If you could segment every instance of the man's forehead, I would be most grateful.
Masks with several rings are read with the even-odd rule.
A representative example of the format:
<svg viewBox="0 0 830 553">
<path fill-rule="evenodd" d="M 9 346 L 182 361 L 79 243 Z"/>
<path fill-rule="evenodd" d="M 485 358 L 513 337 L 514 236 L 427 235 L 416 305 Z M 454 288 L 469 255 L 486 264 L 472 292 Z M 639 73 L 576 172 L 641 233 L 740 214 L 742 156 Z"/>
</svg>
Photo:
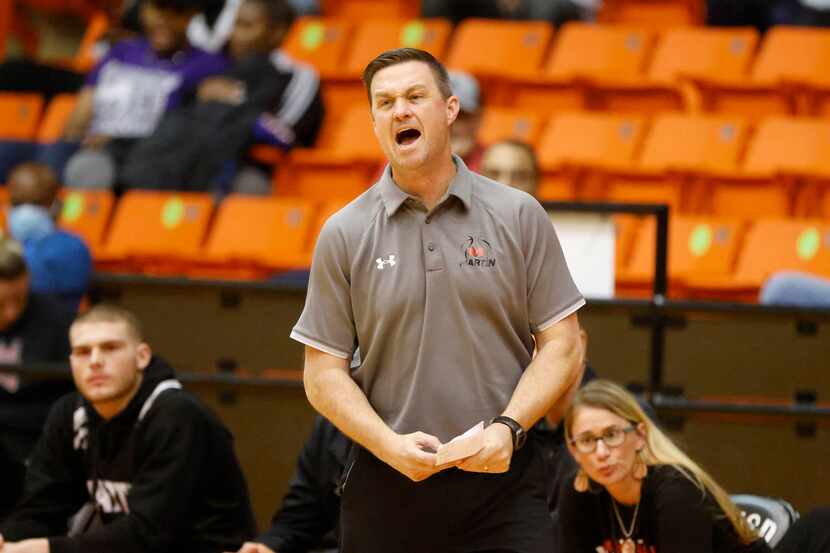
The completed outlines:
<svg viewBox="0 0 830 553">
<path fill-rule="evenodd" d="M 113 341 L 130 341 L 132 337 L 127 324 L 122 321 L 82 321 L 73 324 L 70 329 L 70 339 L 73 343 L 77 342 L 92 343 L 99 343 Z"/>
<path fill-rule="evenodd" d="M 429 88 L 438 87 L 431 69 L 425 62 L 417 61 L 408 61 L 381 69 L 374 76 L 372 80 L 372 89 L 373 95 L 388 94 L 403 91 L 418 86 Z"/>
</svg>

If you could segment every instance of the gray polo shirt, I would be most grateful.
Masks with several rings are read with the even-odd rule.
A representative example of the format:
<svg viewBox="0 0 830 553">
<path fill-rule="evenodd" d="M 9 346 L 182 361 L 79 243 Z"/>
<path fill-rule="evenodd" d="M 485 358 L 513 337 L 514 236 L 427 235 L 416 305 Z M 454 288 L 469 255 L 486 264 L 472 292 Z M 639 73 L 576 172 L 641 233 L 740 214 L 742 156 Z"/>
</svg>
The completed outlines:
<svg viewBox="0 0 830 553">
<path fill-rule="evenodd" d="M 389 166 L 376 184 L 333 216 L 324 225 L 315 248 L 305 307 L 290 337 L 309 346 L 348 360 L 359 343 L 362 362 L 351 374 L 381 418 L 397 433 L 425 431 L 444 441 L 503 412 L 534 350 L 533 335 L 578 310 L 585 302 L 573 282 L 548 214 L 532 196 L 471 172 L 456 156 L 457 172 L 445 195 L 431 212 L 395 185 Z"/>
</svg>

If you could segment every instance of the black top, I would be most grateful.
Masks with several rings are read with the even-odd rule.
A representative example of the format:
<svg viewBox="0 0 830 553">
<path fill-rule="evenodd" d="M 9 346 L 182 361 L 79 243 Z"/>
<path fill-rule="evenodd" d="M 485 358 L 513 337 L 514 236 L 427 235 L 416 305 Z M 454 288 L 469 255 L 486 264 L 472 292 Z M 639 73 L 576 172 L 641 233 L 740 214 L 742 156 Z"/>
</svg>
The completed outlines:
<svg viewBox="0 0 830 553">
<path fill-rule="evenodd" d="M 710 494 L 704 492 L 671 465 L 649 467 L 649 473 L 643 482 L 638 516 L 632 537 L 637 544 L 637 553 L 770 553 L 767 543 L 760 539 L 750 544 L 742 544 L 731 524 Z M 605 489 L 580 493 L 573 489 L 573 476 L 564 479 L 560 495 L 560 522 L 562 550 L 571 553 L 620 553 L 623 534 L 612 507 L 612 498 Z M 617 504 L 623 523 L 629 528 L 634 512 L 634 508 Z"/>
<path fill-rule="evenodd" d="M 43 435 L 34 449 L 27 473 L 24 499 L 0 527 L 0 532 L 8 542 L 37 537 L 49 537 L 51 553 L 81 552 L 86 553 L 217 553 L 236 550 L 256 532 L 245 480 L 233 449 L 233 438 L 221 422 L 189 393 L 173 388 L 154 393 L 161 383 L 175 378 L 172 369 L 160 358 L 153 358 L 138 392 L 122 412 L 106 421 L 76 392 L 64 396 L 52 408 Z M 103 524 L 75 537 L 66 537 L 67 519 L 93 496 Z"/>
<path fill-rule="evenodd" d="M 337 493 L 344 468 L 348 461 L 352 442 L 326 419 L 318 416 L 315 421 L 314 428 L 301 453 L 289 489 L 271 523 L 271 528 L 256 540 L 281 553 L 305 553 L 311 550 L 337 548 L 336 531 L 339 519 L 340 499 Z"/>
<path fill-rule="evenodd" d="M 50 297 L 30 294 L 25 308 L 19 319 L 8 328 L 0 332 L 0 363 L 13 364 L 56 362 L 67 363 L 70 351 L 68 333 L 73 316 L 59 301 Z M 60 397 L 73 389 L 70 379 L 70 372 L 67 367 L 67 379 L 63 381 L 34 381 L 21 376 L 19 388 L 13 393 L 0 386 L 0 429 L 5 428 L 36 433 L 40 432 L 51 404 Z"/>
</svg>

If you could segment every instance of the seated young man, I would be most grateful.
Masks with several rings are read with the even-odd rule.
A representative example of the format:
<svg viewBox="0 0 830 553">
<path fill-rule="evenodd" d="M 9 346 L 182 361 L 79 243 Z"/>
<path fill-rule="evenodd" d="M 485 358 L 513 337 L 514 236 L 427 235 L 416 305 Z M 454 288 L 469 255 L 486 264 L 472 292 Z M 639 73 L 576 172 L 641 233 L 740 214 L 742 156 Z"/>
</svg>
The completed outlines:
<svg viewBox="0 0 830 553">
<path fill-rule="evenodd" d="M 128 188 L 170 189 L 226 192 L 230 189 L 248 193 L 271 194 L 269 168 L 258 167 L 245 157 L 252 143 L 268 144 L 287 150 L 295 145 L 310 146 L 315 141 L 324 114 L 320 91 L 319 77 L 312 67 L 292 61 L 279 47 L 294 18 L 293 10 L 285 0 L 241 0 L 228 47 L 234 63 L 224 75 L 207 78 L 199 87 L 198 102 L 167 113 L 153 134 L 139 142 L 128 158 L 123 171 L 123 181 Z"/>
<path fill-rule="evenodd" d="M 139 13 L 145 36 L 122 41 L 114 45 L 89 74 L 65 130 L 65 144 L 75 145 L 80 144 L 81 148 L 66 163 L 63 180 L 68 186 L 85 187 L 108 187 L 118 180 L 119 167 L 136 140 L 152 133 L 164 113 L 194 98 L 198 86 L 204 78 L 220 73 L 227 68 L 228 62 L 223 56 L 206 52 L 191 46 L 186 38 L 186 28 L 191 19 L 201 8 L 201 0 L 142 0 Z M 60 165 L 59 161 L 46 159 L 49 155 L 40 155 L 53 166 Z"/>
<path fill-rule="evenodd" d="M 70 362 L 77 391 L 56 402 L 28 465 L 24 498 L 0 527 L 0 553 L 59 553 L 63 552 L 104 553 L 216 553 L 237 548 L 256 531 L 245 480 L 234 452 L 232 437 L 220 421 L 180 386 L 171 367 L 152 352 L 134 315 L 120 307 L 101 305 L 76 318 L 69 331 L 71 347 Z M 67 519 L 80 510 L 68 536 Z"/>
</svg>

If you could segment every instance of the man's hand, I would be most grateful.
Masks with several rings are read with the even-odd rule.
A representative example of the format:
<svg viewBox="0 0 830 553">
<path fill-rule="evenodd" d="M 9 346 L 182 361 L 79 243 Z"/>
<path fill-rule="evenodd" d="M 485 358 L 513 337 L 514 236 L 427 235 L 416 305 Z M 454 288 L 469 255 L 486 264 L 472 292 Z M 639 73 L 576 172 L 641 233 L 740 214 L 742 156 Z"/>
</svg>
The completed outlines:
<svg viewBox="0 0 830 553">
<path fill-rule="evenodd" d="M 198 88 L 197 96 L 200 101 L 215 101 L 237 105 L 244 101 L 246 92 L 244 83 L 236 80 L 223 77 L 211 77 L 202 81 Z"/>
<path fill-rule="evenodd" d="M 44 538 L 30 539 L 18 542 L 5 542 L 0 535 L 0 553 L 49 553 L 50 549 L 48 540 Z"/>
<path fill-rule="evenodd" d="M 94 149 L 99 149 L 103 148 L 106 144 L 110 142 L 111 137 L 106 135 L 90 135 L 85 137 L 84 137 L 81 143 L 85 148 Z"/>
<path fill-rule="evenodd" d="M 250 542 L 246 542 L 236 553 L 278 553 L 264 545 L 259 543 Z"/>
<path fill-rule="evenodd" d="M 436 473 L 455 465 L 451 464 L 436 467 L 436 451 L 443 444 L 437 437 L 421 432 L 416 432 L 409 434 L 395 436 L 395 440 L 388 448 L 388 453 L 382 459 L 396 470 L 416 482 L 422 481 Z"/>
<path fill-rule="evenodd" d="M 490 473 L 503 473 L 508 471 L 513 452 L 513 443 L 511 429 L 504 424 L 494 423 L 486 427 L 484 431 L 484 446 L 477 454 L 463 460 L 456 465 L 459 469 L 471 472 Z"/>
</svg>

